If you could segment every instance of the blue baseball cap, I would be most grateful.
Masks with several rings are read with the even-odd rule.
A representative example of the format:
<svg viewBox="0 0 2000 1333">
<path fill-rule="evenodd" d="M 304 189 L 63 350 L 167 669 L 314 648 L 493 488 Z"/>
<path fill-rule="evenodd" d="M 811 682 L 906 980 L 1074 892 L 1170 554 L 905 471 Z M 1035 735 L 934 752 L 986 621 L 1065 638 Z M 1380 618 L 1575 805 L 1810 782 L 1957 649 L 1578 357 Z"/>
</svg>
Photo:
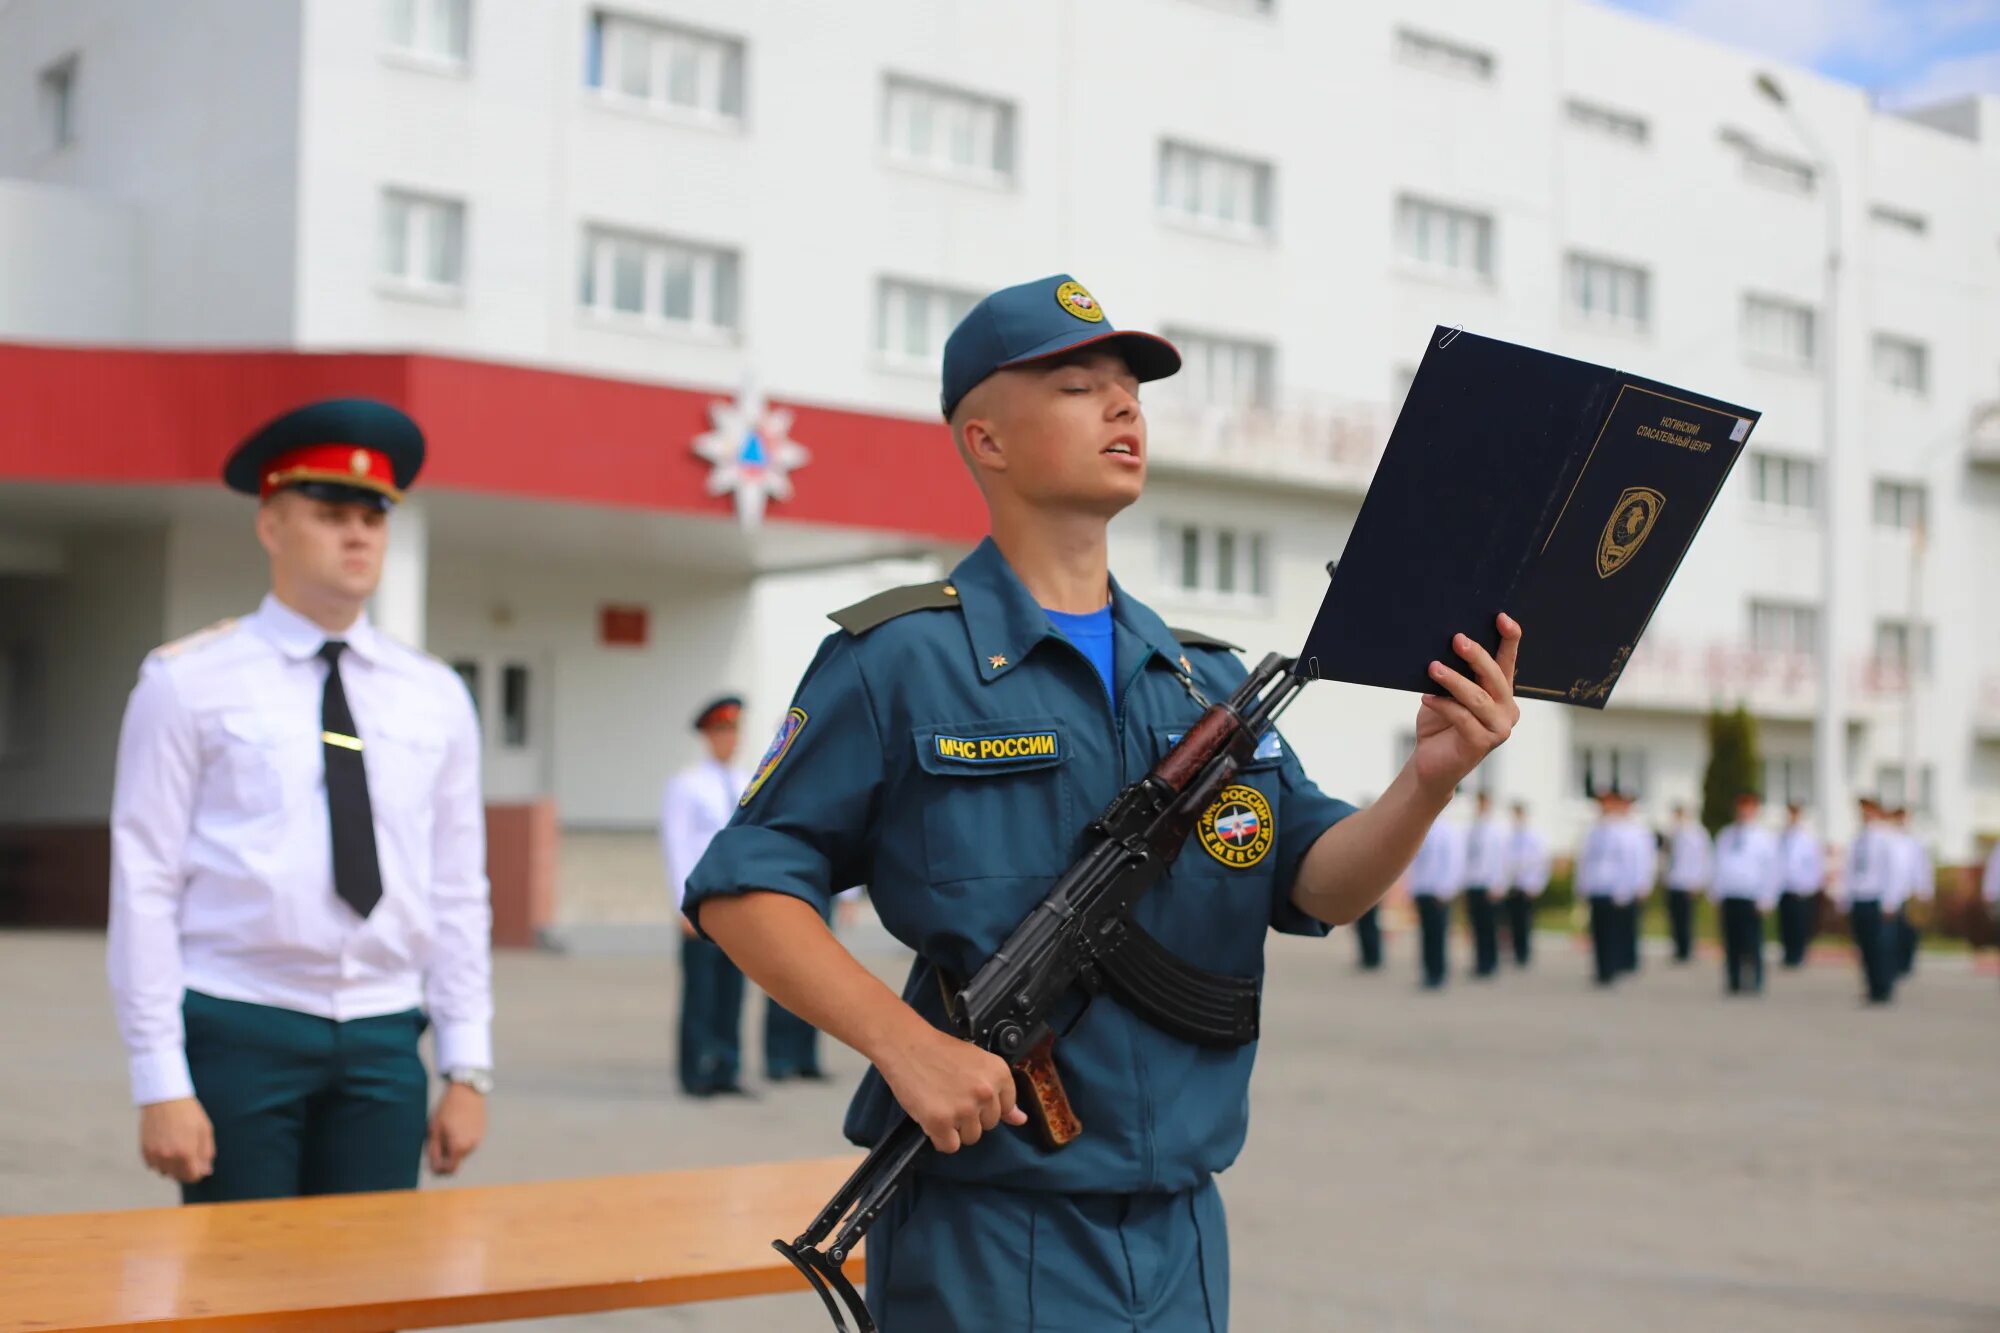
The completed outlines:
<svg viewBox="0 0 2000 1333">
<path fill-rule="evenodd" d="M 972 308 L 947 339 L 943 355 L 941 407 L 947 420 L 965 395 L 994 372 L 1050 358 L 1083 347 L 1097 346 L 1121 356 L 1141 382 L 1169 377 L 1181 369 L 1181 356 L 1170 342 L 1149 333 L 1115 330 L 1098 301 L 1069 274 L 1059 274 L 992 292 Z"/>
</svg>

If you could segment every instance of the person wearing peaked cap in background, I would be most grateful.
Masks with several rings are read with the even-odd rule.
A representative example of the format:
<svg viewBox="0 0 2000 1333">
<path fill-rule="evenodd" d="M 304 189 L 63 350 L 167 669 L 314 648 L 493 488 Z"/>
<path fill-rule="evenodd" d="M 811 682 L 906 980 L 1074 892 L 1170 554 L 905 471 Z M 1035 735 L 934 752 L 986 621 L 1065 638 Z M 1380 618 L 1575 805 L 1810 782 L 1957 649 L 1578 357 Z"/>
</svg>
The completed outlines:
<svg viewBox="0 0 2000 1333">
<path fill-rule="evenodd" d="M 1494 811 L 1491 794 L 1482 790 L 1476 794 L 1474 819 L 1466 831 L 1466 859 L 1464 899 L 1474 954 L 1474 976 L 1482 978 L 1494 976 L 1499 966 L 1498 898 L 1506 888 L 1508 835 Z"/>
<path fill-rule="evenodd" d="M 1896 842 L 1898 867 L 1893 908 L 1885 901 L 1885 913 L 1889 916 L 1898 976 L 1907 979 L 1913 972 L 1920 940 L 1918 913 L 1928 914 L 1935 895 L 1935 866 L 1928 848 L 1909 827 L 1909 809 L 1899 805 L 1889 814 L 1890 826 Z"/>
<path fill-rule="evenodd" d="M 1781 883 L 1782 890 L 1779 900 L 1779 925 L 1784 967 L 1795 968 L 1804 963 L 1816 930 L 1820 907 L 1820 895 L 1826 881 L 1825 850 L 1816 832 L 1804 818 L 1804 806 L 1794 801 L 1788 805 L 1788 824 L 1780 839 Z"/>
<path fill-rule="evenodd" d="M 1841 890 L 1862 971 L 1865 998 L 1869 1004 L 1890 1004 L 1898 974 L 1884 904 L 1894 902 L 1899 859 L 1893 836 L 1883 821 L 1883 806 L 1870 796 L 1856 798 L 1862 823 L 1850 845 Z"/>
<path fill-rule="evenodd" d="M 1505 900 L 1507 929 L 1516 966 L 1527 967 L 1532 960 L 1532 940 L 1534 925 L 1534 904 L 1545 890 L 1551 877 L 1551 862 L 1547 840 L 1530 824 L 1527 804 L 1518 801 L 1512 806 L 1515 822 L 1508 841 L 1508 886 Z"/>
<path fill-rule="evenodd" d="M 1775 835 L 1760 823 L 1761 794 L 1747 789 L 1735 797 L 1736 820 L 1718 834 L 1715 843 L 1715 861 L 1711 892 L 1721 912 L 1725 962 L 1725 982 L 1727 994 L 1761 994 L 1764 982 L 1764 914 L 1776 904 L 1782 872 Z"/>
<path fill-rule="evenodd" d="M 687 879 L 718 831 L 728 823 L 749 779 L 733 762 L 738 747 L 743 700 L 728 694 L 709 701 L 697 710 L 692 725 L 705 752 L 696 763 L 673 776 L 664 790 L 661 818 L 662 851 L 677 910 L 682 905 Z M 688 1096 L 746 1095 L 739 1079 L 744 976 L 717 945 L 699 935 L 683 915 L 680 957 L 682 988 L 678 1027 L 677 1070 L 682 1089 Z"/>
<path fill-rule="evenodd" d="M 904 1108 L 936 1149 L 867 1233 L 868 1309 L 888 1333 L 1005 1329 L 1225 1330 L 1228 1318 L 1227 1233 L 1214 1175 L 1234 1161 L 1245 1137 L 1254 1045 L 1198 1046 L 1147 1022 L 1113 996 L 1077 997 L 1053 1054 L 1084 1133 L 1057 1152 L 1028 1135 L 1008 1062 L 947 1030 L 947 993 L 986 963 L 1084 845 L 1085 824 L 1249 674 L 1226 643 L 1166 624 L 1109 575 L 1107 524 L 1140 497 L 1149 458 L 1139 386 L 1179 368 L 1170 343 L 1112 326 L 1099 302 L 1067 274 L 993 292 L 971 309 L 945 343 L 941 407 L 991 514 L 991 534 L 941 582 L 887 592 L 833 615 L 841 629 L 822 644 L 730 827 L 718 835 L 688 883 L 687 912 L 771 994 L 873 1062 L 845 1125 L 854 1142 L 876 1143 Z M 1189 966 L 1256 978 L 1270 930 L 1317 936 L 1358 916 L 1394 882 L 1455 786 L 1519 719 L 1510 684 L 1521 628 L 1502 615 L 1497 660 L 1464 635 L 1454 642 L 1479 683 L 1435 663 L 1411 761 L 1365 811 L 1321 793 L 1282 734 L 1270 732 L 1134 912 L 1136 922 Z M 900 999 L 841 947 L 824 922 L 829 893 L 865 880 L 882 923 L 918 955 Z"/>
<path fill-rule="evenodd" d="M 1451 902 L 1458 897 L 1466 877 L 1466 830 L 1461 824 L 1441 816 L 1431 824 L 1408 871 L 1409 892 L 1418 915 L 1420 982 L 1424 989 L 1440 989 L 1447 982 Z"/>
<path fill-rule="evenodd" d="M 482 1141 L 491 1075 L 490 907 L 485 867 L 478 724 L 467 689 L 448 666 L 375 630 L 364 610 L 380 579 L 391 507 L 412 484 L 424 460 L 424 437 L 411 419 L 383 403 L 351 398 L 311 404 L 277 418 L 236 448 L 222 474 L 231 488 L 261 498 L 255 532 L 270 561 L 272 590 L 255 612 L 155 650 L 145 661 L 125 712 L 116 759 L 107 968 L 140 1120 L 141 1157 L 194 1203 L 415 1187 L 422 1159 L 449 1175 Z M 445 1087 L 433 1115 L 417 1039 L 431 1025 Z"/>
<path fill-rule="evenodd" d="M 1690 818 L 1685 805 L 1677 803 L 1672 808 L 1672 821 L 1666 835 L 1667 868 L 1665 874 L 1666 896 L 1674 963 L 1685 964 L 1691 960 L 1693 948 L 1694 900 L 1707 889 L 1713 874 L 1713 841 L 1700 823 Z"/>
<path fill-rule="evenodd" d="M 1626 969 L 1625 906 L 1639 885 L 1650 881 L 1653 861 L 1652 838 L 1631 815 L 1632 796 L 1613 786 L 1597 793 L 1601 814 L 1588 833 L 1576 861 L 1576 894 L 1588 903 L 1595 984 L 1608 988 Z"/>
</svg>

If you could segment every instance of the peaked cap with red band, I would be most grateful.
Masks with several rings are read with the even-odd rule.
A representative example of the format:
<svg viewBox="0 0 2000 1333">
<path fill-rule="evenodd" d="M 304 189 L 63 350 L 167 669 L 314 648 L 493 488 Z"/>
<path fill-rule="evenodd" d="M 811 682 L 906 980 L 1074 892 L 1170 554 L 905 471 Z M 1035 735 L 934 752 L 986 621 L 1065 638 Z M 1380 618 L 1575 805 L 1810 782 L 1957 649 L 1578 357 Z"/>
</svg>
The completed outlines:
<svg viewBox="0 0 2000 1333">
<path fill-rule="evenodd" d="M 400 410 L 369 398 L 324 400 L 292 410 L 263 426 L 236 448 L 223 467 L 223 480 L 233 490 L 266 498 L 280 489 L 294 488 L 321 500 L 369 504 L 384 510 L 401 499 L 420 471 L 425 457 L 425 439 L 415 422 Z"/>
<path fill-rule="evenodd" d="M 734 724 L 739 721 L 744 701 L 739 696 L 726 695 L 711 700 L 703 705 L 696 713 L 693 724 L 695 730 L 700 731 L 720 723 Z"/>
</svg>

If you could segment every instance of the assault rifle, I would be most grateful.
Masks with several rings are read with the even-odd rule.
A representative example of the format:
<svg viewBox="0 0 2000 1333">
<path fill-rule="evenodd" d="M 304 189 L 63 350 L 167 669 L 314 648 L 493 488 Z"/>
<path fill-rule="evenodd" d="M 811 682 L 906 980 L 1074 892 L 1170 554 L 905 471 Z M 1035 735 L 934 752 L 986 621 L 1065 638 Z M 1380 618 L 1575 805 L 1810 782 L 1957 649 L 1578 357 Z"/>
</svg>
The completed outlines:
<svg viewBox="0 0 2000 1333">
<path fill-rule="evenodd" d="M 1090 826 L 1084 852 L 969 982 L 948 995 L 947 1009 L 957 1035 L 1005 1059 L 1014 1070 L 1019 1100 L 1045 1149 L 1058 1150 L 1083 1133 L 1054 1066 L 1052 1015 L 1072 992 L 1108 993 L 1154 1026 L 1197 1045 L 1239 1047 L 1257 1037 L 1259 1001 L 1257 980 L 1208 972 L 1176 957 L 1131 919 L 1133 905 L 1165 876 L 1195 828 L 1305 682 L 1294 659 L 1269 654 L 1225 702 L 1212 705 L 1149 773 L 1123 790 Z M 875 1333 L 876 1327 L 841 1266 L 932 1146 L 921 1127 L 898 1109 L 893 1123 L 806 1231 L 792 1242 L 773 1241 L 822 1298 L 837 1330 L 849 1329 L 841 1305 L 853 1314 L 856 1333 Z"/>
</svg>

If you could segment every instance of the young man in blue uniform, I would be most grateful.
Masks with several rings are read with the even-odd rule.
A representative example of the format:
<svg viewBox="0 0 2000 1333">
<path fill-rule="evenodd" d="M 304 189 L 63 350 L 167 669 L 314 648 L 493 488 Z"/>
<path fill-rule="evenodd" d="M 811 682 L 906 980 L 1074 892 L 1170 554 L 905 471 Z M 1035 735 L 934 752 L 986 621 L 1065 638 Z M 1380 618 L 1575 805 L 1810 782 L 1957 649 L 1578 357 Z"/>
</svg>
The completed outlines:
<svg viewBox="0 0 2000 1333">
<path fill-rule="evenodd" d="M 1228 1323 L 1227 1235 L 1213 1175 L 1233 1162 L 1246 1136 L 1252 1046 L 1202 1049 L 1149 1026 L 1108 996 L 1080 1004 L 1055 1053 L 1084 1134 L 1068 1148 L 1047 1153 L 1025 1132 L 1009 1066 L 945 1030 L 940 977 L 966 978 L 988 959 L 1075 855 L 1088 821 L 1247 673 L 1225 643 L 1168 626 L 1109 577 L 1106 524 L 1140 496 L 1149 459 L 1138 385 L 1178 370 L 1179 354 L 1157 337 L 1115 330 L 1081 284 L 1061 275 L 995 292 L 966 315 L 945 346 L 943 411 L 990 508 L 991 534 L 941 583 L 896 590 L 840 612 L 729 827 L 718 835 L 688 883 L 687 912 L 772 996 L 872 1061 L 845 1128 L 857 1143 L 877 1138 L 900 1102 L 940 1151 L 868 1233 L 868 1306 L 887 1333 L 1014 1328 L 1220 1330 Z M 1408 862 L 1457 783 L 1508 734 L 1519 715 L 1510 684 L 1520 628 L 1503 615 L 1498 662 L 1463 635 L 1448 644 L 1474 666 L 1475 679 L 1431 665 L 1444 695 L 1423 700 L 1414 756 L 1380 799 L 1363 812 L 1319 792 L 1282 739 L 1271 738 L 1135 914 L 1140 924 L 1189 964 L 1235 975 L 1260 975 L 1266 931 L 1318 935 L 1373 905 Z M 832 891 L 865 881 L 884 924 L 919 955 L 900 998 L 837 944 L 823 918 Z"/>
</svg>

